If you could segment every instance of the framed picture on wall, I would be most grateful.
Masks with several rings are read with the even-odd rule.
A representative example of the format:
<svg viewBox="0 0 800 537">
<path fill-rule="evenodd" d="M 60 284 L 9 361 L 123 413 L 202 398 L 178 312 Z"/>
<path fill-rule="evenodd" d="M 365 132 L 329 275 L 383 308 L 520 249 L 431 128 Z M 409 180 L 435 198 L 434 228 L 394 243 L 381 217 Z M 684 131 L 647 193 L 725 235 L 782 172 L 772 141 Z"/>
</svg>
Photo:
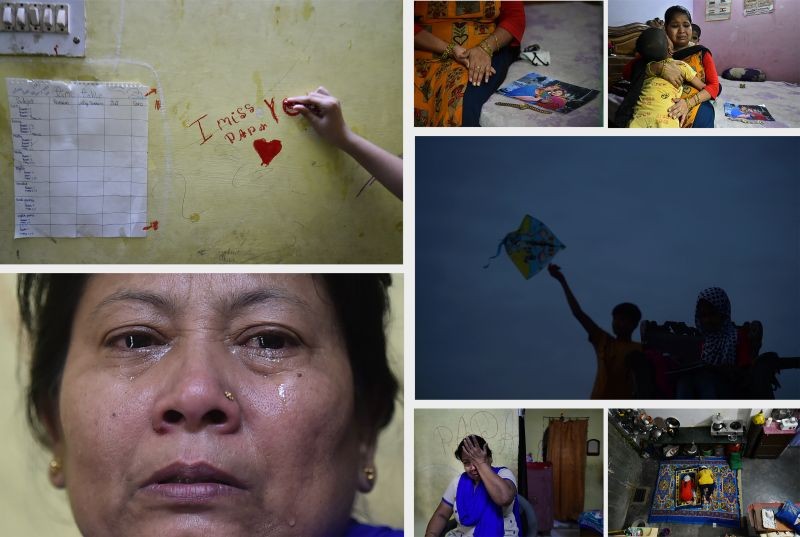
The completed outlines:
<svg viewBox="0 0 800 537">
<path fill-rule="evenodd" d="M 586 452 L 587 456 L 600 456 L 600 441 L 596 439 L 589 439 L 587 442 Z"/>
</svg>

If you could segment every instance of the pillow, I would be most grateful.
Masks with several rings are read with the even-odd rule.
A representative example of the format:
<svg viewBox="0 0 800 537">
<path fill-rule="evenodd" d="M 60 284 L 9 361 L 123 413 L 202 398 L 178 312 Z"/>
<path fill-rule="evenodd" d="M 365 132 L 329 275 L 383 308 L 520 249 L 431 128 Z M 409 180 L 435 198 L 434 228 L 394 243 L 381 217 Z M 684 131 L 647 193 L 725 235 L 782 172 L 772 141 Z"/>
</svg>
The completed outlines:
<svg viewBox="0 0 800 537">
<path fill-rule="evenodd" d="M 800 532 L 800 508 L 787 501 L 775 514 L 776 518 L 777 518 L 788 525 L 794 528 L 795 532 Z"/>
<path fill-rule="evenodd" d="M 762 82 L 766 80 L 766 76 L 764 72 L 759 69 L 753 68 L 728 68 L 722 72 L 722 77 L 731 80 L 758 82 Z"/>
</svg>

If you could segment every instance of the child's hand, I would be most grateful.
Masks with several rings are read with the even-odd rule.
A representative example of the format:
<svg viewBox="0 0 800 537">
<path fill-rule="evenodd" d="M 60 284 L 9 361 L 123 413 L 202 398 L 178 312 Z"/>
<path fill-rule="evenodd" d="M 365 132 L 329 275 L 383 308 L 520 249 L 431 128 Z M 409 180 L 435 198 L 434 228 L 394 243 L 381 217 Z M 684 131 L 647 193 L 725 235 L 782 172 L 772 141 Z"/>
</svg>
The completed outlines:
<svg viewBox="0 0 800 537">
<path fill-rule="evenodd" d="M 291 97 L 286 100 L 292 109 L 298 111 L 307 119 L 318 134 L 324 139 L 336 147 L 343 148 L 347 144 L 350 133 L 342 114 L 340 101 L 329 93 L 324 87 L 320 86 L 317 90 L 310 93 L 306 96 Z"/>
<path fill-rule="evenodd" d="M 560 266 L 553 264 L 548 264 L 548 271 L 551 276 L 560 282 L 564 282 L 565 278 L 561 270 Z"/>
</svg>

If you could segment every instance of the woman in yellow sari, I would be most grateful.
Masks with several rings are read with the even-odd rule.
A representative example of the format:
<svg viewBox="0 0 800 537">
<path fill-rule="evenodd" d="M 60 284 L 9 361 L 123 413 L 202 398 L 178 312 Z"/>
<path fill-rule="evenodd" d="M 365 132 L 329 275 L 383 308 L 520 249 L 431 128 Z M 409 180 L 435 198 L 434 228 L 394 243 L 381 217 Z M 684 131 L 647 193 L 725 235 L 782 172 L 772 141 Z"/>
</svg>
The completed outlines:
<svg viewBox="0 0 800 537">
<path fill-rule="evenodd" d="M 518 54 L 512 48 L 518 48 L 525 28 L 525 17 L 522 3 L 517 1 L 416 1 L 415 6 L 414 126 L 479 126 L 481 107 L 502 82 L 506 75 L 508 67 Z"/>
</svg>

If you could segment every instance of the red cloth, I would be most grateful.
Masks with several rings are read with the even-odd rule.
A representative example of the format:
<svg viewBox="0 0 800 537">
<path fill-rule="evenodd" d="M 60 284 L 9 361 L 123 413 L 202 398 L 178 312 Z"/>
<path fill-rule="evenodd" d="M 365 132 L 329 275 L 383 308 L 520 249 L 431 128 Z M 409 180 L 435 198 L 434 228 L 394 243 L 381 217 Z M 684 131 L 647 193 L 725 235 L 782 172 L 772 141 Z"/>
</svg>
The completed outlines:
<svg viewBox="0 0 800 537">
<path fill-rule="evenodd" d="M 720 89 L 718 74 L 710 51 L 703 56 L 703 66 L 705 73 L 705 82 L 706 86 L 705 89 L 711 96 L 714 100 L 719 95 Z"/>
<path fill-rule="evenodd" d="M 682 501 L 689 502 L 693 501 L 693 484 L 691 480 L 687 481 L 682 480 L 680 488 L 680 497 Z"/>
<path fill-rule="evenodd" d="M 752 354 L 751 344 L 749 336 L 749 330 L 743 326 L 738 329 L 737 346 L 737 358 L 736 365 L 740 367 L 750 366 L 753 362 L 754 358 Z"/>
<path fill-rule="evenodd" d="M 522 1 L 502 1 L 497 26 L 506 29 L 513 37 L 511 44 L 513 46 L 520 46 L 521 41 L 523 36 L 526 24 L 524 8 Z"/>
<path fill-rule="evenodd" d="M 497 27 L 506 29 L 513 37 L 511 44 L 513 46 L 520 46 L 521 41 L 526 25 L 524 7 L 522 1 L 503 1 L 500 5 L 499 15 L 497 21 Z M 414 28 L 415 35 L 424 29 L 422 25 L 415 23 Z"/>
</svg>

